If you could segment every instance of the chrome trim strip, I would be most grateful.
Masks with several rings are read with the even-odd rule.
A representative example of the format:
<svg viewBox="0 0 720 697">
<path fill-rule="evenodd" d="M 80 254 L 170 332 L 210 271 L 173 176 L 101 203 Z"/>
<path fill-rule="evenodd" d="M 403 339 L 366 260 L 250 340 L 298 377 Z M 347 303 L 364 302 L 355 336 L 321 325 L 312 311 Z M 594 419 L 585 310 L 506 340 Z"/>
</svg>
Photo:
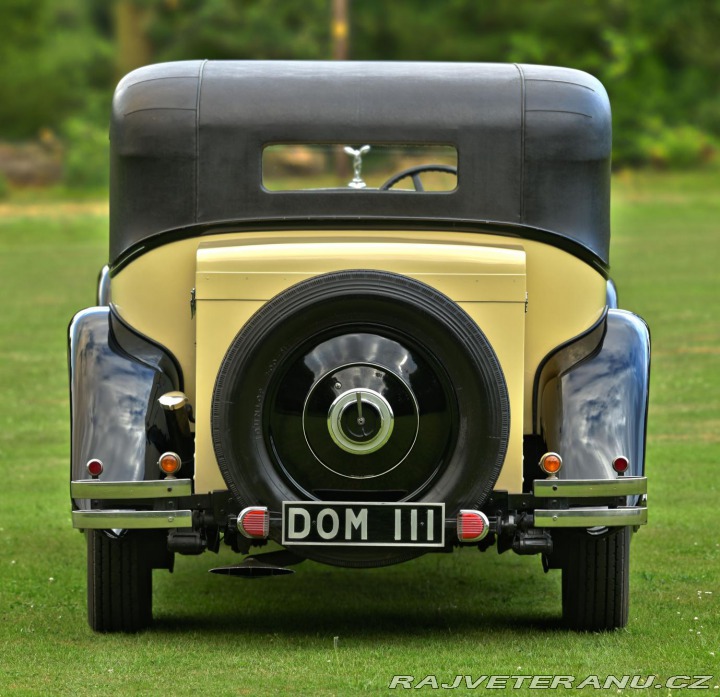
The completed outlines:
<svg viewBox="0 0 720 697">
<path fill-rule="evenodd" d="M 81 529 L 159 529 L 192 528 L 192 510 L 144 511 L 120 510 L 78 510 L 72 512 L 73 527 Z"/>
<path fill-rule="evenodd" d="M 192 483 L 190 479 L 167 479 L 163 480 L 117 481 L 83 480 L 76 480 L 71 482 L 71 497 L 78 499 L 140 499 L 167 498 L 192 495 Z"/>
<path fill-rule="evenodd" d="M 580 508 L 549 510 L 535 510 L 534 515 L 534 523 L 536 528 L 561 528 L 576 527 L 585 528 L 599 526 L 630 526 L 647 524 L 647 508 L 641 507 L 620 507 L 612 509 L 592 508 Z"/>
<path fill-rule="evenodd" d="M 97 300 L 98 306 L 109 306 L 111 299 L 111 283 L 109 265 L 104 265 L 100 271 L 98 277 Z"/>
<path fill-rule="evenodd" d="M 636 477 L 624 476 L 613 479 L 557 479 L 535 480 L 533 490 L 534 496 L 542 498 L 619 496 L 640 495 L 647 493 L 647 477 Z"/>
</svg>

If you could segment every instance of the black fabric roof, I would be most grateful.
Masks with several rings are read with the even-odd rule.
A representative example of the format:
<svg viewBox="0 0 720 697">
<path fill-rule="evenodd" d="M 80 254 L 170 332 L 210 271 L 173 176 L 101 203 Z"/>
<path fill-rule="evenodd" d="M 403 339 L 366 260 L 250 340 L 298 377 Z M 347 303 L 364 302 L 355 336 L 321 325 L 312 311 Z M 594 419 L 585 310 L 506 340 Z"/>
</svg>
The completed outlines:
<svg viewBox="0 0 720 697">
<path fill-rule="evenodd" d="M 111 125 L 111 180 L 110 259 L 115 265 L 149 245 L 164 242 L 164 234 L 197 226 L 271 224 L 283 221 L 347 221 L 368 218 L 398 220 L 408 225 L 488 223 L 511 227 L 514 234 L 541 230 L 582 251 L 601 265 L 608 263 L 611 130 L 610 108 L 605 90 L 596 79 L 581 71 L 545 66 L 488 64 L 383 62 L 191 61 L 146 66 L 127 75 L 116 88 Z M 315 192 L 267 192 L 261 185 L 262 147 L 268 143 L 431 143 L 455 145 L 458 151 L 458 188 L 454 192 L 426 195 L 400 191 L 338 190 Z"/>
</svg>

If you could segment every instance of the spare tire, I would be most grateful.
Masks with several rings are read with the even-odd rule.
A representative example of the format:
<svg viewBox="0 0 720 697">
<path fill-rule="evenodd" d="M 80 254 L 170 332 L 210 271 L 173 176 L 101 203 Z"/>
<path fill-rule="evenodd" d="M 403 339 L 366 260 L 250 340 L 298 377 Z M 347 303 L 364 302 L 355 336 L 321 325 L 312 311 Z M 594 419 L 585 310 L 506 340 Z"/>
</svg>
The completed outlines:
<svg viewBox="0 0 720 697">
<path fill-rule="evenodd" d="M 301 500 L 445 502 L 447 518 L 455 518 L 460 508 L 481 507 L 496 482 L 506 454 L 510 419 L 509 401 L 504 377 L 495 353 L 481 329 L 456 303 L 424 283 L 397 274 L 364 270 L 327 273 L 296 284 L 270 300 L 246 323 L 230 345 L 219 370 L 212 399 L 212 437 L 219 466 L 227 484 L 240 506 L 263 505 L 278 513 L 283 501 Z M 299 555 L 340 566 L 379 566 L 403 561 L 423 554 L 415 549 L 387 547 L 369 548 L 311 546 L 292 549 Z M 270 538 L 281 540 L 280 516 L 271 516 Z"/>
</svg>

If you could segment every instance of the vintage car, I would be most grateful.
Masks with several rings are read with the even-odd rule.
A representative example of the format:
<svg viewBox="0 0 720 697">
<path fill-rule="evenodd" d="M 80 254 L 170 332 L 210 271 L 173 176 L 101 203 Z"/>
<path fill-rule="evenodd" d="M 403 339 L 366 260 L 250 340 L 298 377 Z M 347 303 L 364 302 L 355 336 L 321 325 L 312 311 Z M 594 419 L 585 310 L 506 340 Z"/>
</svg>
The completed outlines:
<svg viewBox="0 0 720 697">
<path fill-rule="evenodd" d="M 611 116 L 606 91 L 596 79 L 578 70 L 530 65 L 331 62 L 190 61 L 146 66 L 123 78 L 116 91 L 112 112 L 109 264 L 100 273 L 97 305 L 78 312 L 69 328 L 72 437 L 71 474 L 72 520 L 87 538 L 89 624 L 97 631 L 138 631 L 152 621 L 152 569 L 173 569 L 174 554 L 216 553 L 222 543 L 244 557 L 216 573 L 250 578 L 283 574 L 305 558 L 341 567 L 380 567 L 463 546 L 539 555 L 545 570 L 561 569 L 563 620 L 575 630 L 605 630 L 627 624 L 630 534 L 647 521 L 644 457 L 650 356 L 648 328 L 637 316 L 617 308 L 617 292 L 609 277 Z"/>
</svg>

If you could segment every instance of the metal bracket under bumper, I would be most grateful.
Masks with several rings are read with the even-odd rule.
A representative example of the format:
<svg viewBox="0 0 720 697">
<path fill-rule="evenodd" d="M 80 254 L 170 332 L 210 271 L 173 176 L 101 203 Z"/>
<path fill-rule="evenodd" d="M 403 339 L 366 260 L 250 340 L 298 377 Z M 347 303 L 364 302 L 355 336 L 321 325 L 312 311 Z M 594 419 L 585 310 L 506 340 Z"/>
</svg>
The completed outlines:
<svg viewBox="0 0 720 697">
<path fill-rule="evenodd" d="M 146 511 L 120 510 L 77 510 L 72 512 L 73 527 L 80 529 L 162 529 L 181 529 L 193 527 L 192 510 Z"/>
<path fill-rule="evenodd" d="M 600 508 L 591 507 L 550 510 L 537 509 L 534 513 L 534 527 L 539 528 L 556 528 L 579 527 L 585 528 L 601 526 L 609 527 L 642 525 L 647 523 L 647 507 L 636 507 Z"/>
</svg>

